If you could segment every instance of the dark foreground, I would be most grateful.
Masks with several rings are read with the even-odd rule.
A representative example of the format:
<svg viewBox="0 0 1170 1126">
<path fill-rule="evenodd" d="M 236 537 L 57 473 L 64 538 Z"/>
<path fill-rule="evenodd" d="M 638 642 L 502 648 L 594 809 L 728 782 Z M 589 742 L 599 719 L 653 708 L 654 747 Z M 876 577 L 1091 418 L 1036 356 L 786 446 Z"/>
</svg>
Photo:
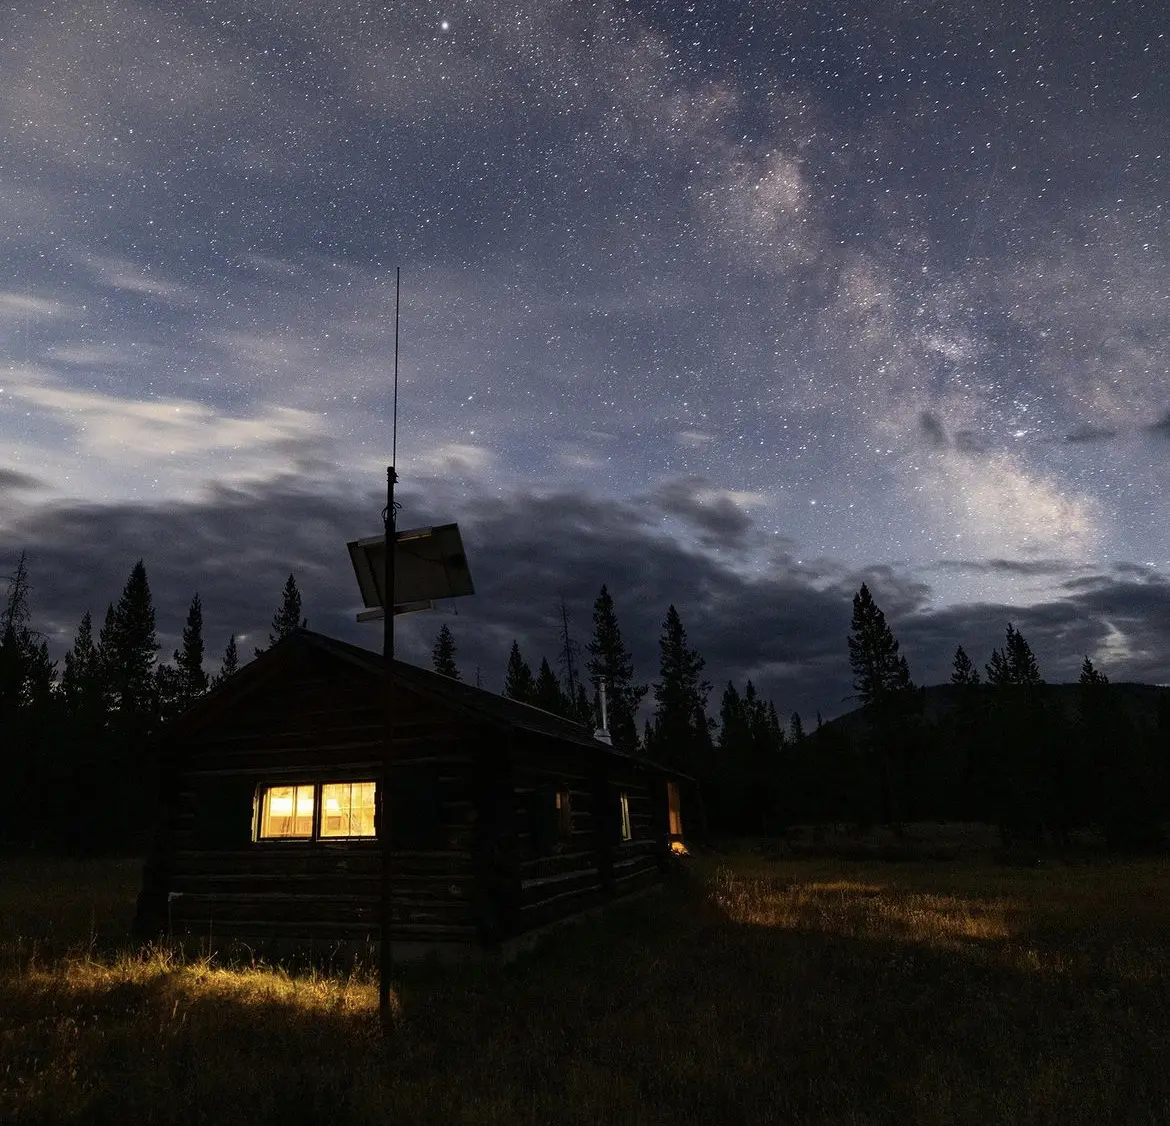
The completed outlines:
<svg viewBox="0 0 1170 1126">
<path fill-rule="evenodd" d="M 411 970 L 397 983 L 398 1033 L 390 1042 L 379 1034 L 374 983 L 361 972 L 293 974 L 264 967 L 225 968 L 119 945 L 132 908 L 138 870 L 134 863 L 0 858 L 0 1123 L 376 1124 L 659 1123 L 1059 1123 L 1066 1126 L 1170 1121 L 1170 864 L 1153 861 L 1012 869 L 974 861 L 889 864 L 766 858 L 740 853 L 690 859 L 687 877 L 663 893 L 578 924 L 517 966 L 456 971 Z"/>
</svg>

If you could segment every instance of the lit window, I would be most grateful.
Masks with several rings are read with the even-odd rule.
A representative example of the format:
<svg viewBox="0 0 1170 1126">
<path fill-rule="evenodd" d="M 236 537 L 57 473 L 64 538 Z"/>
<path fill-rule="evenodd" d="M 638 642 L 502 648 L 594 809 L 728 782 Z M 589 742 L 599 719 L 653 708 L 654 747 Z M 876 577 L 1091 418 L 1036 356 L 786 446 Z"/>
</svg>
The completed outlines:
<svg viewBox="0 0 1170 1126">
<path fill-rule="evenodd" d="M 373 837 L 375 833 L 375 782 L 329 783 L 321 785 L 321 819 L 319 835 L 323 838 L 352 837 Z"/>
<path fill-rule="evenodd" d="M 673 837 L 681 836 L 682 832 L 679 791 L 676 782 L 667 782 L 669 820 L 669 834 Z"/>
<path fill-rule="evenodd" d="M 569 791 L 557 791 L 556 796 L 556 807 L 558 836 L 561 842 L 566 843 L 571 842 L 573 830 L 570 796 Z"/>
<path fill-rule="evenodd" d="M 269 787 L 261 793 L 258 839 L 310 839 L 313 834 L 314 810 L 314 785 L 309 785 Z"/>
<path fill-rule="evenodd" d="M 623 791 L 619 793 L 620 813 L 620 839 L 623 841 L 629 841 L 633 838 L 628 793 Z"/>
</svg>

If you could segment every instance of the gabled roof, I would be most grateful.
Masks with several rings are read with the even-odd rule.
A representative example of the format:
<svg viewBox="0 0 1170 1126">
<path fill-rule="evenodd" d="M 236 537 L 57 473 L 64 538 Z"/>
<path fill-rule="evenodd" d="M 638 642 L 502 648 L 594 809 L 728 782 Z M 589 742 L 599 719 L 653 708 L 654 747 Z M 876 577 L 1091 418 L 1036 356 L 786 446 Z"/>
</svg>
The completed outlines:
<svg viewBox="0 0 1170 1126">
<path fill-rule="evenodd" d="M 516 700 L 510 699 L 396 659 L 392 666 L 395 685 L 458 714 L 469 721 L 504 729 L 549 737 L 672 775 L 678 773 L 644 758 L 620 751 L 596 739 L 589 727 Z M 308 649 L 321 652 L 352 665 L 372 677 L 381 677 L 385 669 L 381 654 L 305 629 L 297 629 L 240 669 L 236 674 L 196 702 L 188 711 L 172 722 L 182 727 L 216 711 L 223 704 L 275 675 L 296 652 Z"/>
</svg>

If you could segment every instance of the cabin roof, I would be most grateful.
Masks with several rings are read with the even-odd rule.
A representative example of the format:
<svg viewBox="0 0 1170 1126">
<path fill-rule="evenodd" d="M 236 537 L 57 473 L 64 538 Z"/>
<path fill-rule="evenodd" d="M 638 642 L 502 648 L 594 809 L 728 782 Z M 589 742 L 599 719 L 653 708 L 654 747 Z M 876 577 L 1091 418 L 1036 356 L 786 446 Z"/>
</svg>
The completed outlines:
<svg viewBox="0 0 1170 1126">
<path fill-rule="evenodd" d="M 590 727 L 532 706 L 397 659 L 393 663 L 394 685 L 438 704 L 473 722 L 549 737 L 634 763 L 672 776 L 685 777 L 661 764 L 617 750 L 595 738 Z M 279 670 L 298 650 L 311 649 L 352 665 L 373 678 L 382 676 L 384 668 L 382 654 L 303 628 L 297 629 L 243 667 L 227 681 L 203 697 L 173 722 L 181 727 L 219 710 L 219 705 L 259 680 L 279 675 Z"/>
</svg>

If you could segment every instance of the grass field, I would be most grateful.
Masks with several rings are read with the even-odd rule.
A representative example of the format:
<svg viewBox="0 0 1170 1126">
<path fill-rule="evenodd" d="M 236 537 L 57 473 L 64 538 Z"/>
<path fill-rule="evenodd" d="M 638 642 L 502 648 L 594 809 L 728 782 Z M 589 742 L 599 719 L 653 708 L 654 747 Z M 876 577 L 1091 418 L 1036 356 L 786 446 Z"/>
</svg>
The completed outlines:
<svg viewBox="0 0 1170 1126">
<path fill-rule="evenodd" d="M 398 1031 L 389 1041 L 378 1032 L 375 989 L 369 977 L 288 974 L 272 968 L 228 969 L 120 946 L 136 891 L 137 864 L 0 858 L 0 1123 L 307 1123 L 973 1123 L 1170 1123 L 1170 863 L 1151 861 L 1014 869 L 976 863 L 901 863 L 776 859 L 732 853 L 691 858 L 685 878 L 663 893 L 581 922 L 511 967 L 409 971 L 397 985 Z"/>
</svg>

